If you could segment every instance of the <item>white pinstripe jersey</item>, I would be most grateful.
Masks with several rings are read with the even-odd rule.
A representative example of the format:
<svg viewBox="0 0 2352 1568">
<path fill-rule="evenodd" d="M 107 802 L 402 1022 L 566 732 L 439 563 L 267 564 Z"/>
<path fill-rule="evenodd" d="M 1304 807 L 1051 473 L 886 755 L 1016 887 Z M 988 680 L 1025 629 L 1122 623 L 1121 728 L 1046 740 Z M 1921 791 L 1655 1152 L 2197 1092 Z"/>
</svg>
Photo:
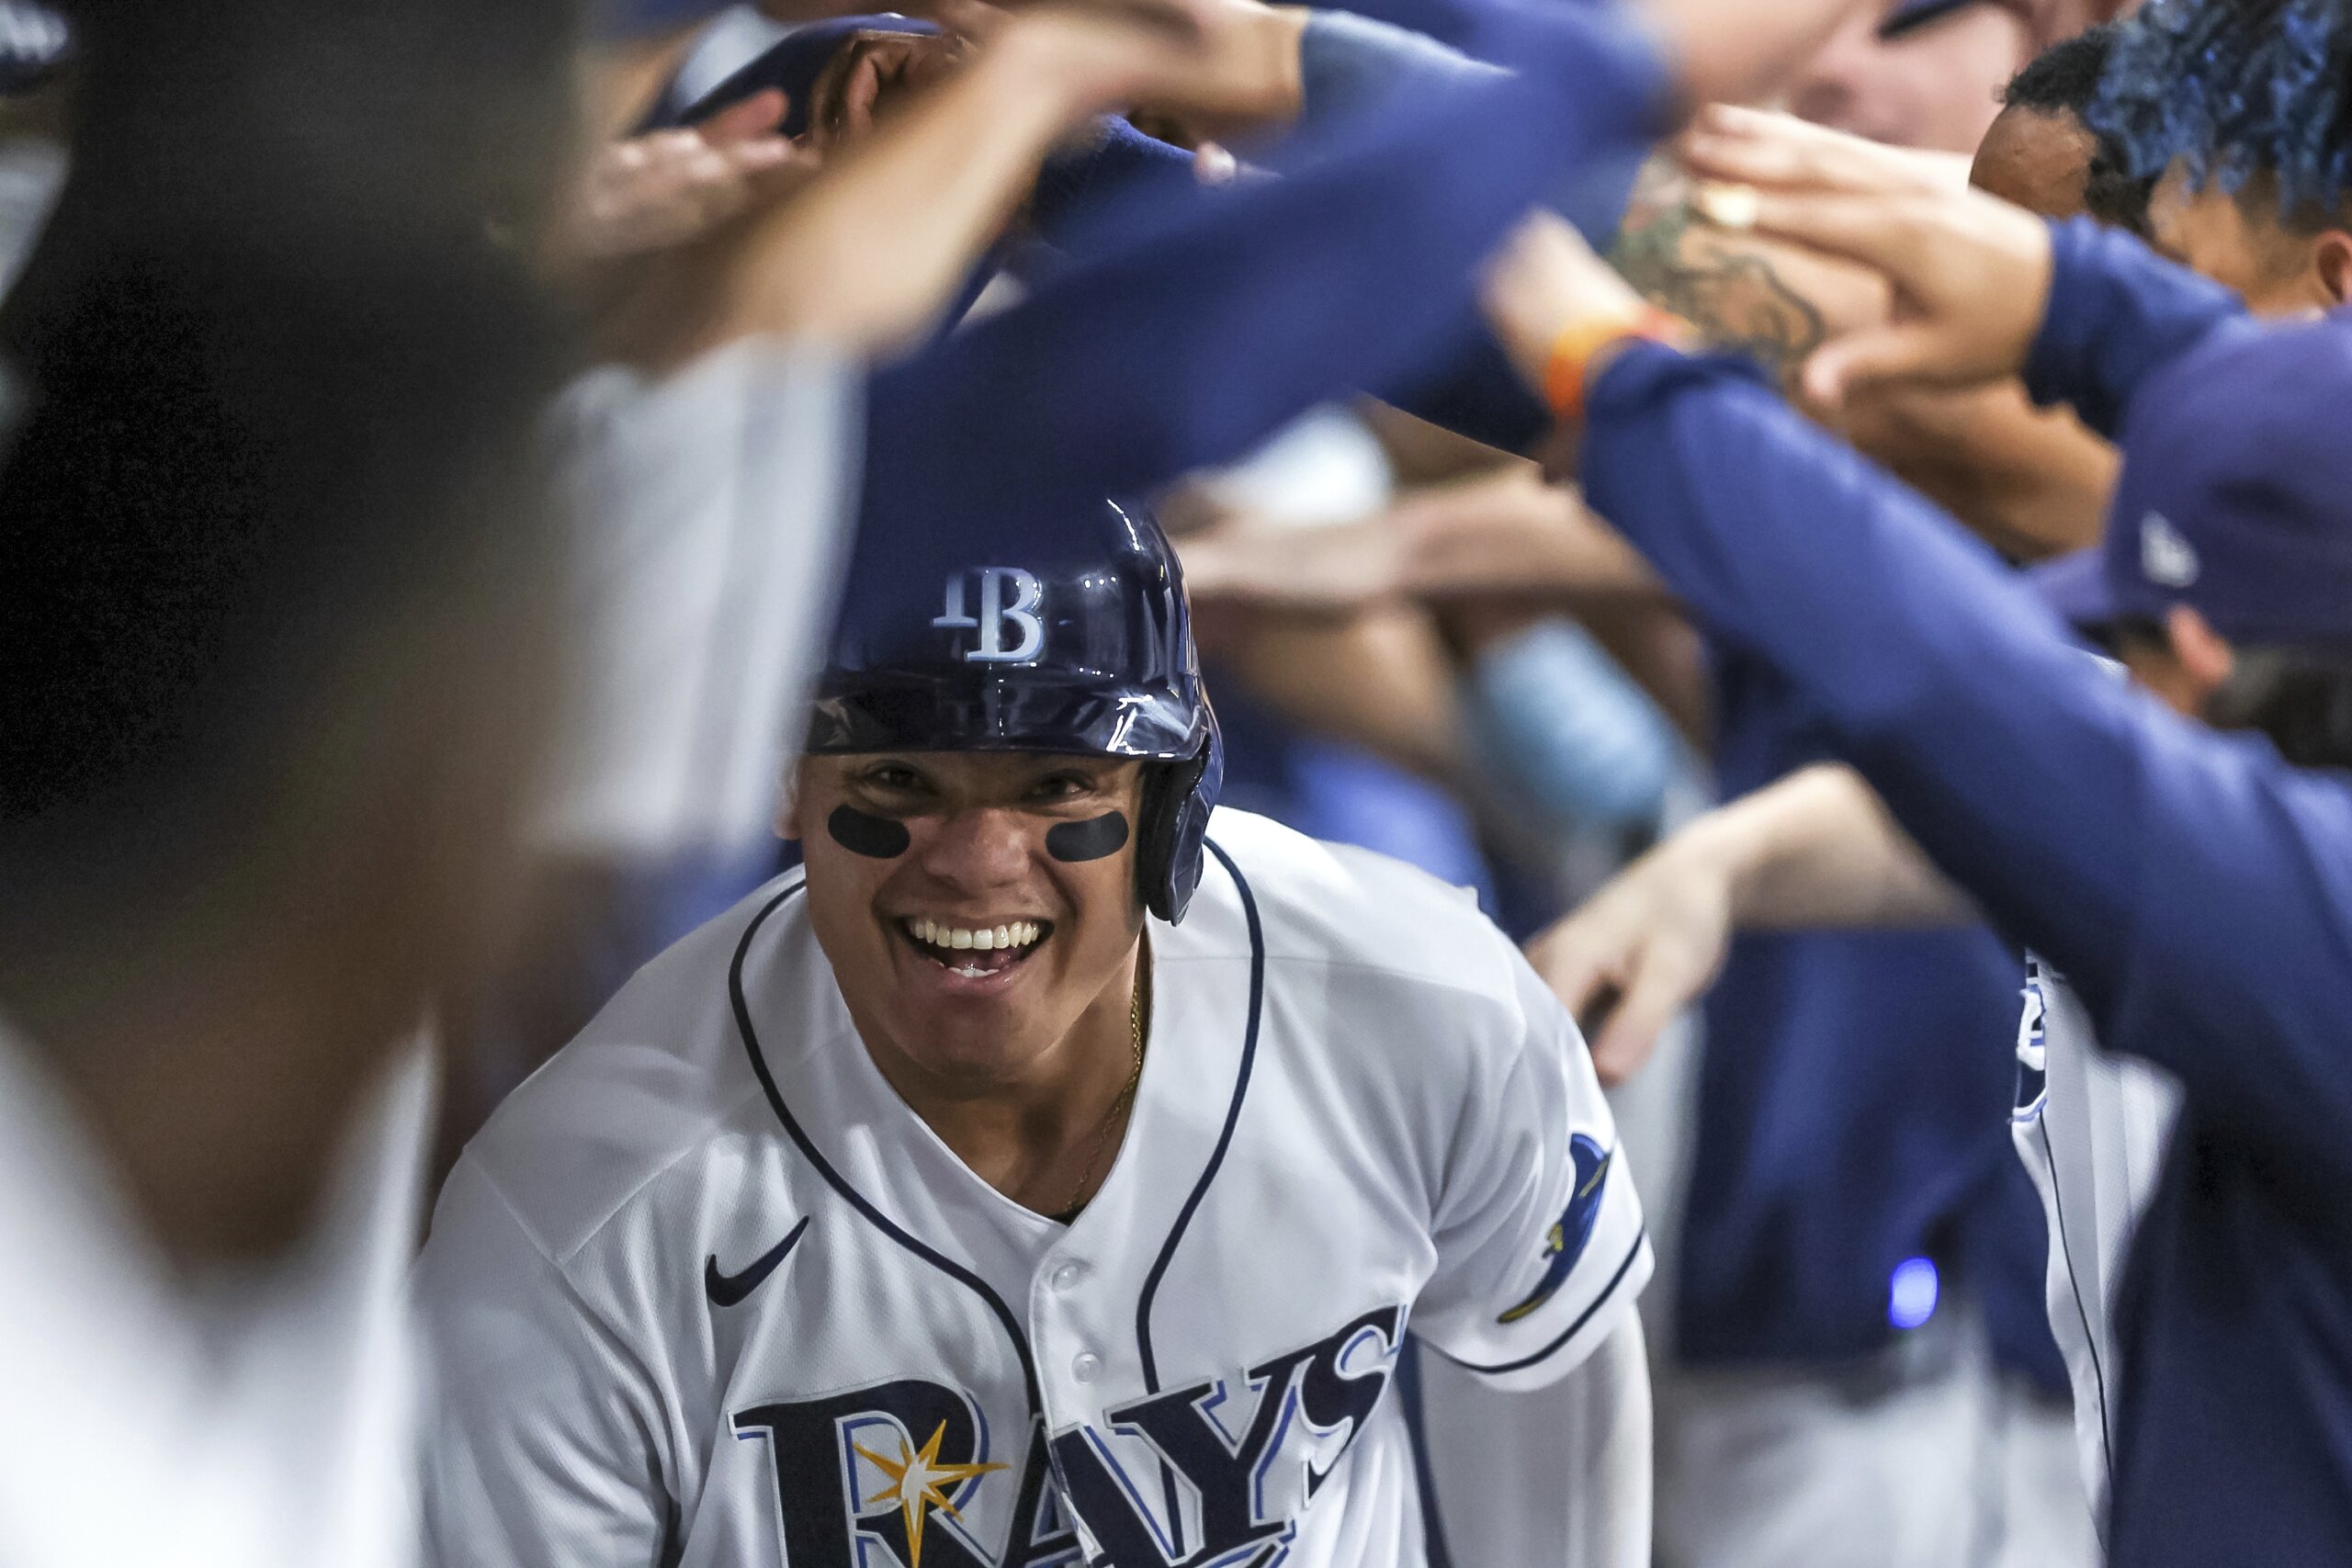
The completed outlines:
<svg viewBox="0 0 2352 1568">
<path fill-rule="evenodd" d="M 2042 1201 L 2051 1237 L 2044 1301 L 2052 1329 L 2068 1366 L 2084 1483 L 2103 1538 L 2115 1427 L 2118 1369 L 2111 1325 L 2116 1295 L 2132 1234 L 2153 1193 L 2179 1104 L 2178 1088 L 2164 1071 L 2141 1059 L 2112 1055 L 2100 1048 L 2083 1003 L 2059 973 L 2030 954 L 2018 1037 L 2019 1090 L 2012 1122 L 2013 1139 Z"/>
<path fill-rule="evenodd" d="M 859 1039 L 803 915 L 796 873 L 650 964 L 583 1035 L 514 1096 L 466 1155 L 443 1198 L 419 1278 L 445 1382 L 425 1469 L 430 1552 L 443 1564 L 685 1564 L 692 1568 L 965 1568 L 1090 1561 L 1126 1568 L 1289 1563 L 1350 1568 L 1419 1562 L 1423 1535 L 1392 1368 L 1408 1322 L 1426 1346 L 1528 1387 L 1563 1375 L 1625 1317 L 1651 1266 L 1639 1205 L 1572 1021 L 1466 897 L 1378 856 L 1326 846 L 1233 811 L 1217 813 L 1204 882 L 1182 926 L 1149 925 L 1155 972 L 1149 1049 L 1130 1127 L 1099 1195 L 1069 1227 L 1023 1209 L 980 1181 L 889 1089 Z"/>
</svg>

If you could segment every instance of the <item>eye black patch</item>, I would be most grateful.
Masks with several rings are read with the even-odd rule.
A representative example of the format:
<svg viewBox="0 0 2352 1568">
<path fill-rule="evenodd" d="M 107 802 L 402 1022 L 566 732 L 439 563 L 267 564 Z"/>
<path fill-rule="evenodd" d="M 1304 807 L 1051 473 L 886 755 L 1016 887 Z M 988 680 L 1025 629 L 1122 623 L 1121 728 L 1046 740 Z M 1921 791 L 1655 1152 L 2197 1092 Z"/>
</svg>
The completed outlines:
<svg viewBox="0 0 2352 1568">
<path fill-rule="evenodd" d="M 851 852 L 870 858 L 889 859 L 904 854 L 910 846 L 910 834 L 903 823 L 864 812 L 845 804 L 836 807 L 828 819 L 828 830 L 835 841 Z"/>
<path fill-rule="evenodd" d="M 1129 840 L 1129 825 L 1124 814 L 1114 811 L 1090 820 L 1057 824 L 1047 830 L 1046 845 L 1055 859 L 1067 863 L 1082 863 L 1104 858 L 1118 852 Z"/>
</svg>

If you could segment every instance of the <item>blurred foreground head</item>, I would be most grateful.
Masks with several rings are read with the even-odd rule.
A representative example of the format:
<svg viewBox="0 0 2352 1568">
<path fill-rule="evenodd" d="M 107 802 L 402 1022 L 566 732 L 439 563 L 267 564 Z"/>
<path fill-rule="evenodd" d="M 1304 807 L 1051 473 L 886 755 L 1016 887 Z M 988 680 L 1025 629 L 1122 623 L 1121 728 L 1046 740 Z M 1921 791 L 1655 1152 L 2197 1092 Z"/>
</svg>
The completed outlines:
<svg viewBox="0 0 2352 1568">
<path fill-rule="evenodd" d="M 568 157 L 574 25 L 563 0 L 227 0 L 207 5 L 80 0 L 70 182 L 0 324 L 8 386 L 0 499 L 0 1013 L 74 1095 L 162 1240 L 189 1257 L 268 1250 L 296 1231 L 354 1097 L 482 942 L 518 781 L 532 759 L 543 586 L 556 575 L 534 435 L 561 356 L 528 264 Z"/>
<path fill-rule="evenodd" d="M 2026 21 L 2009 7 L 1981 0 L 1973 4 L 1935 6 L 1919 22 L 1891 29 L 1885 24 L 1901 19 L 1904 6 L 1864 6 L 1855 11 L 1805 65 L 1787 89 L 1787 107 L 1799 118 L 1893 145 L 1954 152 L 1973 152 L 2000 107 L 1999 89 L 2032 55 L 2032 39 Z"/>
</svg>

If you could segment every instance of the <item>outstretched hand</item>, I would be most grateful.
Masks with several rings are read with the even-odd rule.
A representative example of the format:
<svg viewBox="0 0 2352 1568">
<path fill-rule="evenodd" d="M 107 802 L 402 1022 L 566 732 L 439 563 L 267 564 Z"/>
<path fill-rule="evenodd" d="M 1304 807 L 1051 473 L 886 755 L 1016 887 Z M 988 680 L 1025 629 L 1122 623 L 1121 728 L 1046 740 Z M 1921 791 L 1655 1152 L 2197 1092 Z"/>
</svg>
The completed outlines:
<svg viewBox="0 0 2352 1568">
<path fill-rule="evenodd" d="M 921 334 L 1029 192 L 1041 160 L 1055 141 L 1102 111 L 1182 75 L 1197 60 L 1200 43 L 1172 0 L 1143 22 L 1136 12 L 1054 6 L 1018 12 L 993 25 L 963 68 L 926 89 L 828 165 L 796 198 L 745 231 L 712 289 L 717 300 L 682 344 L 685 355 L 752 333 L 812 335 L 860 355 L 890 352 Z"/>
<path fill-rule="evenodd" d="M 591 161 L 573 208 L 566 250 L 576 259 L 606 260 L 684 246 L 699 240 L 762 201 L 786 193 L 816 171 L 817 158 L 776 132 L 787 107 L 784 94 L 772 90 L 752 95 L 696 126 L 631 138 L 604 146 Z"/>
<path fill-rule="evenodd" d="M 977 40 L 993 38 L 1013 18 L 1058 11 L 1114 27 L 1159 32 L 1185 44 L 1182 54 L 1164 56 L 1148 80 L 1138 80 L 1120 101 L 1153 124 L 1169 126 L 1187 145 L 1202 143 L 1283 124 L 1296 118 L 1304 105 L 1299 47 L 1310 12 L 1304 7 L 1261 4 L 1260 0 L 1036 0 L 1002 6 L 992 0 L 922 0 L 917 9 L 953 32 Z"/>
<path fill-rule="evenodd" d="M 1703 995 L 1722 968 L 1733 931 L 1733 880 L 1726 870 L 1677 840 L 1668 840 L 1624 870 L 1581 907 L 1536 938 L 1526 949 L 1530 963 L 1585 1029 L 1597 1073 L 1606 1086 L 1622 1084 L 1645 1066 L 1668 1024 Z"/>
<path fill-rule="evenodd" d="M 1922 178 L 1917 167 L 1836 136 L 1793 130 L 1782 118 L 1718 106 L 1708 110 L 1681 141 L 1680 155 L 1694 173 L 1719 184 L 1703 192 L 1696 205 L 1720 227 L 1753 230 L 1877 269 L 1894 288 L 1894 310 L 1889 321 L 1832 336 L 1810 356 L 1802 374 L 1804 392 L 1833 409 L 1858 389 L 1890 384 L 1973 386 L 2018 372 L 2023 366 L 2046 308 L 2052 263 L 2049 230 L 2041 219 L 1984 192 Z"/>
</svg>

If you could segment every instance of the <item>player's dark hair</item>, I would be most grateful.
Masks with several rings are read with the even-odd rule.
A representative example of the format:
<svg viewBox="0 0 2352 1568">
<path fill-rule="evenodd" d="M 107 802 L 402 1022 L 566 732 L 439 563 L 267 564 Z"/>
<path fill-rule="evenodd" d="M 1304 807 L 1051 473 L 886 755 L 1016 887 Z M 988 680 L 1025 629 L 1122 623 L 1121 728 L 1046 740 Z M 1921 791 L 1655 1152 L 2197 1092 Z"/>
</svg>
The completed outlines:
<svg viewBox="0 0 2352 1568">
<path fill-rule="evenodd" d="M 2257 647 L 2234 649 L 2232 672 L 2208 701 L 2204 716 L 2218 728 L 2258 731 L 2271 739 L 2286 761 L 2299 767 L 2352 770 L 2352 651 L 2302 648 Z"/>
<path fill-rule="evenodd" d="M 2111 23 L 2094 27 L 2048 47 L 2018 71 L 2003 89 L 2003 105 L 2047 114 L 2066 114 L 2080 118 L 2092 101 L 2109 61 L 2118 27 Z"/>
<path fill-rule="evenodd" d="M 2098 221 L 2145 236 L 2147 202 L 2154 179 L 2135 177 L 2130 173 L 2126 150 L 2112 137 L 2090 129 L 2088 113 L 2125 23 L 2111 22 L 2094 27 L 2046 48 L 2011 79 L 2003 92 L 2004 107 L 2051 116 L 2065 116 L 2083 125 L 2094 142 L 2085 186 L 2085 209 Z"/>
<path fill-rule="evenodd" d="M 2233 648 L 2233 671 L 2207 700 L 2200 716 L 2216 729 L 2259 732 L 2270 739 L 2286 761 L 2296 767 L 2352 770 L 2352 649 L 2309 646 L 2246 645 Z M 2127 616 L 2101 629 L 2096 640 L 2118 654 L 2134 644 L 2168 654 L 2174 645 L 2164 624 L 2143 616 Z"/>
<path fill-rule="evenodd" d="M 223 0 L 209 5 L 74 0 L 79 61 L 71 178 L 0 324 L 0 359 L 11 386 L 0 481 L 0 864 L 12 889 L 73 897 L 263 862 L 257 843 L 337 796 L 329 751 L 350 762 L 420 689 L 447 690 L 466 660 L 492 658 L 502 619 L 514 637 L 549 518 L 536 480 L 537 428 L 562 360 L 530 248 L 567 164 L 575 24 L 563 0 Z"/>
<path fill-rule="evenodd" d="M 2132 178 L 2154 179 L 2178 162 L 2195 189 L 2213 184 L 2250 203 L 2259 200 L 2290 226 L 2308 232 L 2339 220 L 2352 180 L 2352 0 L 2152 0 L 2117 35 L 2098 95 L 2085 118 L 2096 134 L 2114 140 Z"/>
</svg>

